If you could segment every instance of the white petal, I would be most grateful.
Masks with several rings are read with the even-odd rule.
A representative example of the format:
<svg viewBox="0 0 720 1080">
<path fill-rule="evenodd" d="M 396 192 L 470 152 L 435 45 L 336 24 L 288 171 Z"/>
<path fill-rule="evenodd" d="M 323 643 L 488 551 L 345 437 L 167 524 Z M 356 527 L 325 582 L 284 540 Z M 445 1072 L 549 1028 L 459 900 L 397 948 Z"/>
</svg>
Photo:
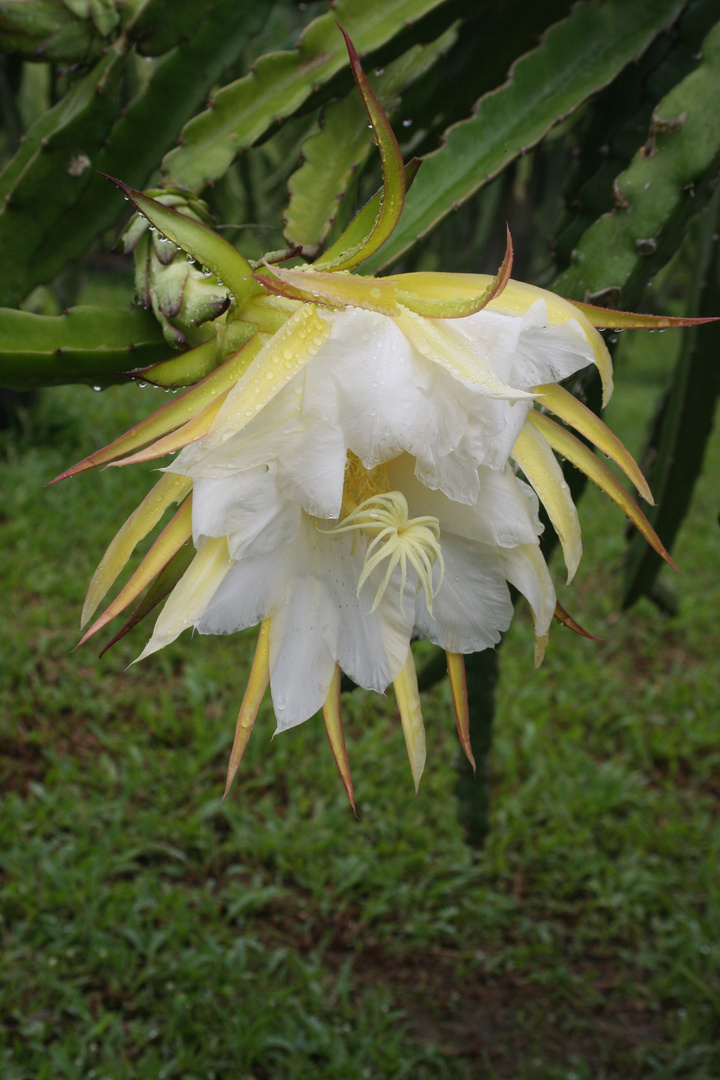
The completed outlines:
<svg viewBox="0 0 720 1080">
<path fill-rule="evenodd" d="M 324 424 L 314 423 L 298 438 L 286 440 L 278 454 L 278 484 L 285 496 L 301 505 L 308 514 L 327 519 L 334 519 L 340 516 L 345 468 L 347 463 L 347 447 L 342 429 Z"/>
<path fill-rule="evenodd" d="M 235 434 L 224 432 L 228 436 L 219 446 L 212 448 L 207 439 L 200 440 L 184 449 L 167 470 L 194 477 L 223 478 L 268 462 L 276 457 L 289 440 L 300 437 L 308 426 L 302 415 L 302 395 L 306 373 L 302 372 L 280 392 L 247 426 Z"/>
<path fill-rule="evenodd" d="M 193 506 L 193 530 L 196 544 L 202 536 L 227 536 L 230 558 L 237 559 L 244 555 L 260 554 L 292 541 L 297 534 L 300 521 L 300 507 L 286 499 L 278 489 L 275 477 L 277 468 L 273 467 L 259 466 L 223 480 L 196 479 L 194 483 Z"/>
<path fill-rule="evenodd" d="M 521 335 L 511 377 L 512 383 L 526 389 L 531 389 L 544 383 L 561 381 L 577 371 L 595 362 L 594 353 L 578 323 L 572 320 L 560 325 L 551 327 L 543 326 L 530 327 Z M 532 307 L 545 306 L 541 300 Z"/>
<path fill-rule="evenodd" d="M 559 325 L 548 326 L 547 302 L 540 298 L 531 304 L 523 315 L 504 315 L 486 309 L 468 318 L 454 321 L 457 331 L 474 342 L 483 353 L 499 378 L 520 389 L 531 390 L 536 386 L 546 382 L 558 381 L 596 361 L 594 354 L 581 325 L 573 318 Z"/>
<path fill-rule="evenodd" d="M 437 383 L 439 370 L 416 353 L 390 317 L 359 309 L 349 309 L 335 316 L 330 339 L 307 371 L 304 413 L 328 424 L 341 425 L 347 444 L 369 469 L 405 450 L 412 452 L 428 444 L 435 446 L 438 453 L 447 453 L 461 437 L 466 411 Z M 444 394 L 442 408 L 438 407 L 438 394 Z"/>
<path fill-rule="evenodd" d="M 340 615 L 336 639 L 327 641 L 343 671 L 360 686 L 382 692 L 397 677 L 405 662 L 413 628 L 414 608 L 413 596 L 415 583 L 409 572 L 403 603 L 400 597 L 400 569 L 396 569 L 375 612 L 369 613 L 377 589 L 386 570 L 382 564 L 369 576 L 358 598 L 357 585 L 364 565 L 365 544 L 350 535 L 333 539 L 330 553 L 320 556 L 323 563 L 322 573 Z"/>
<path fill-rule="evenodd" d="M 538 501 L 532 490 L 515 476 L 509 468 L 501 472 L 482 467 L 478 470 L 479 492 L 474 507 L 450 500 L 441 492 L 430 490 L 423 486 L 411 472 L 412 459 L 403 456 L 390 464 L 389 477 L 391 485 L 405 494 L 411 517 L 429 515 L 437 517 L 441 528 L 441 540 L 445 531 L 485 544 L 508 546 L 535 542 L 541 528 L 538 516 Z"/>
<path fill-rule="evenodd" d="M 480 362 L 491 370 L 501 383 L 511 384 L 512 363 L 521 331 L 524 327 L 524 320 L 499 314 L 484 309 L 474 315 L 461 319 L 443 320 L 441 324 L 450 335 L 459 337 L 470 350 L 476 354 Z"/>
<path fill-rule="evenodd" d="M 443 582 L 433 601 L 433 616 L 429 616 L 423 595 L 419 593 L 416 599 L 416 627 L 428 638 L 448 651 L 466 653 L 480 650 L 497 644 L 503 631 L 510 625 L 513 609 L 502 563 L 496 547 L 471 542 L 450 534 L 440 536 L 445 569 Z M 439 568 L 436 563 L 433 576 L 436 584 L 439 578 Z"/>
<path fill-rule="evenodd" d="M 227 575 L 231 565 L 225 539 L 203 539 L 193 561 L 168 598 L 161 613 L 156 622 L 152 637 L 137 660 L 142 659 L 171 643 L 185 630 L 197 622 Z"/>
<path fill-rule="evenodd" d="M 552 621 L 556 604 L 556 594 L 545 560 L 538 545 L 525 545 L 512 549 L 500 549 L 499 552 L 507 579 L 526 597 L 533 611 L 536 636 L 541 637 L 546 634 Z"/>
<path fill-rule="evenodd" d="M 291 601 L 272 620 L 270 627 L 270 681 L 274 712 L 277 719 L 277 730 L 282 731 L 302 723 L 319 710 L 325 702 L 335 667 L 335 661 L 325 641 L 325 635 L 337 614 L 327 594 L 324 583 L 313 577 L 306 577 L 298 582 Z"/>
<path fill-rule="evenodd" d="M 303 569 L 303 548 L 294 543 L 264 555 L 252 557 L 247 556 L 236 562 L 206 608 L 197 625 L 198 632 L 205 634 L 227 634 L 236 632 L 257 624 L 268 616 L 274 614 L 289 602 Z"/>
</svg>

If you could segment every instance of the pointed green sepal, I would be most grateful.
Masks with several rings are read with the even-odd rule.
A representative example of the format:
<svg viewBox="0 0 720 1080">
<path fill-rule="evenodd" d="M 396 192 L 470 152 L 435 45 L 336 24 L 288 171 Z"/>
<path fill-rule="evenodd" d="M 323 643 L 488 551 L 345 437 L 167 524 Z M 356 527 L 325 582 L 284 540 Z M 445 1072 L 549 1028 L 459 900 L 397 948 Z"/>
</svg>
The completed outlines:
<svg viewBox="0 0 720 1080">
<path fill-rule="evenodd" d="M 398 313 L 398 307 L 395 297 L 396 289 L 394 278 L 367 278 L 357 275 L 317 271 L 313 267 L 286 270 L 279 267 L 273 267 L 273 277 L 263 275 L 260 279 L 267 288 L 288 298 L 301 300 L 307 303 L 314 303 L 333 308 L 342 308 L 346 306 L 356 306 L 393 316 Z"/>
<path fill-rule="evenodd" d="M 412 651 L 408 648 L 408 656 L 404 666 L 393 683 L 414 784 L 417 794 L 426 759 L 426 741 L 415 667 Z"/>
<path fill-rule="evenodd" d="M 375 194 L 361 209 L 340 236 L 312 265 L 319 270 L 331 270 L 341 266 L 344 257 L 360 251 L 365 238 L 369 235 L 380 212 L 383 196 L 383 188 L 380 188 Z M 405 167 L 405 191 L 408 191 L 420 168 L 421 160 L 413 157 Z"/>
<path fill-rule="evenodd" d="M 234 297 L 239 306 L 259 289 L 252 276 L 252 268 L 243 255 L 222 237 L 203 224 L 149 197 L 115 178 L 108 176 L 133 204 L 162 234 L 204 266 L 211 270 Z"/>
<path fill-rule="evenodd" d="M 102 449 L 93 453 L 70 468 L 49 483 L 53 484 L 92 468 L 109 463 L 184 425 L 231 387 L 239 380 L 261 348 L 257 334 L 245 346 L 204 379 L 155 412 Z"/>
<path fill-rule="evenodd" d="M 81 617 L 81 628 L 85 627 L 127 563 L 137 545 L 156 525 L 171 504 L 180 504 L 192 490 L 192 480 L 186 477 L 165 472 L 158 481 L 121 527 L 109 545 L 90 582 Z"/>
<path fill-rule="evenodd" d="M 568 301 L 581 311 L 595 327 L 605 329 L 630 329 L 639 328 L 653 330 L 687 327 L 717 321 L 720 316 L 691 318 L 636 313 L 609 309 L 573 300 Z"/>
<path fill-rule="evenodd" d="M 509 281 L 512 269 L 513 255 L 512 239 L 508 227 L 505 257 L 497 273 L 482 293 L 472 297 L 442 298 L 427 296 L 397 288 L 396 293 L 397 301 L 414 312 L 428 318 L 450 319 L 467 317 L 480 311 L 501 293 Z"/>
<path fill-rule="evenodd" d="M 219 365 L 219 352 L 216 338 L 212 338 L 198 346 L 169 360 L 143 368 L 137 368 L 126 373 L 132 378 L 158 387 L 171 388 L 189 386 L 199 382 L 213 371 Z"/>
<path fill-rule="evenodd" d="M 617 464 L 647 502 L 655 504 L 647 482 L 635 460 L 620 440 L 600 418 L 566 390 L 558 384 L 546 384 L 536 387 L 541 405 L 551 411 L 562 421 L 572 427 L 592 443 L 603 453 Z"/>
<path fill-rule="evenodd" d="M 346 246 L 335 262 L 329 263 L 326 256 L 323 260 L 323 267 L 338 270 L 348 270 L 357 266 L 380 249 L 392 233 L 400 218 L 405 199 L 405 170 L 400 149 L 389 121 L 370 86 L 352 42 L 343 29 L 339 27 L 345 39 L 353 75 L 376 138 L 380 155 L 383 175 L 383 186 L 379 210 L 369 232 L 351 247 Z"/>
<path fill-rule="evenodd" d="M 215 419 L 230 392 L 227 388 L 187 423 L 164 436 L 148 446 L 127 457 L 109 463 L 108 467 L 122 467 L 156 459 L 178 451 L 206 436 L 210 430 Z"/>
<path fill-rule="evenodd" d="M 461 745 L 474 774 L 477 770 L 470 737 L 470 718 L 464 654 L 446 652 L 447 670 L 449 678 L 458 734 Z"/>
</svg>

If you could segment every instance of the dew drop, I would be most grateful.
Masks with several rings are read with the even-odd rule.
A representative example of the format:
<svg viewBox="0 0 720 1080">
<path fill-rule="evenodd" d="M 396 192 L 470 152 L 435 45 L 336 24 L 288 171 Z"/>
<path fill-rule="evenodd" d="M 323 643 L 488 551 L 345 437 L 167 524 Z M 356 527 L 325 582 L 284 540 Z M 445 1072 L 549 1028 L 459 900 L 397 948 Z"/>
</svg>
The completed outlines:
<svg viewBox="0 0 720 1080">
<path fill-rule="evenodd" d="M 412 125 L 413 121 L 411 118 L 410 118 L 403 119 L 402 124 L 403 128 L 408 128 Z"/>
</svg>

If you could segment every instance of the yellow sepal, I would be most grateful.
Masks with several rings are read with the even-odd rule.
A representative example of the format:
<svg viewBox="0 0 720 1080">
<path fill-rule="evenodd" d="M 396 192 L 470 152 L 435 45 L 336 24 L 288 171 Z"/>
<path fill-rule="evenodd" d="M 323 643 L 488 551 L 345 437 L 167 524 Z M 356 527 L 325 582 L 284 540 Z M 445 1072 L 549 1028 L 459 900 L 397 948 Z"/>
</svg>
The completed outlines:
<svg viewBox="0 0 720 1080">
<path fill-rule="evenodd" d="M 323 706 L 323 716 L 327 735 L 335 761 L 353 811 L 357 817 L 355 806 L 352 781 L 344 735 L 341 715 L 340 700 L 341 672 L 336 663 L 326 700 Z"/>
<path fill-rule="evenodd" d="M 234 777 L 238 769 L 254 725 L 270 676 L 269 656 L 270 652 L 270 618 L 266 618 L 261 624 L 254 657 L 244 696 L 237 720 L 234 740 L 229 762 L 225 790 L 223 799 L 227 797 Z"/>
<path fill-rule="evenodd" d="M 80 646 L 130 605 L 190 538 L 192 534 L 192 494 L 185 501 L 152 546 L 138 568 L 125 586 L 103 614 L 85 634 L 79 643 Z"/>
<path fill-rule="evenodd" d="M 537 394 L 541 396 L 542 405 L 589 440 L 603 453 L 617 464 L 647 502 L 655 504 L 647 482 L 635 460 L 620 440 L 600 418 L 560 385 L 556 384 L 548 384 L 536 387 Z"/>
<path fill-rule="evenodd" d="M 531 413 L 529 418 L 545 437 L 554 450 L 584 472 L 590 479 L 616 502 L 635 525 L 657 553 L 674 569 L 678 569 L 648 520 L 626 490 L 610 470 L 587 446 L 568 431 L 547 417 L 536 411 Z"/>
<path fill-rule="evenodd" d="M 476 773 L 476 764 L 471 745 L 469 729 L 469 711 L 464 656 L 458 653 L 446 652 L 447 666 L 458 733 L 460 741 L 467 758 L 473 769 Z"/>
<path fill-rule="evenodd" d="M 408 648 L 408 655 L 404 667 L 393 683 L 400 713 L 401 721 L 415 789 L 417 793 L 426 758 L 425 732 L 422 715 L 416 672 L 412 651 Z"/>
<path fill-rule="evenodd" d="M 139 541 L 143 539 L 159 521 L 168 505 L 181 502 L 192 488 L 192 479 L 183 476 L 164 474 L 122 526 L 108 547 L 90 582 L 81 617 L 81 628 L 86 625 L 124 567 Z"/>
<path fill-rule="evenodd" d="M 537 429 L 526 422 L 521 430 L 510 454 L 522 470 L 545 508 L 562 546 L 567 572 L 567 583 L 570 583 L 576 572 L 582 553 L 582 542 L 580 525 L 576 508 L 559 464 L 550 446 Z"/>
</svg>

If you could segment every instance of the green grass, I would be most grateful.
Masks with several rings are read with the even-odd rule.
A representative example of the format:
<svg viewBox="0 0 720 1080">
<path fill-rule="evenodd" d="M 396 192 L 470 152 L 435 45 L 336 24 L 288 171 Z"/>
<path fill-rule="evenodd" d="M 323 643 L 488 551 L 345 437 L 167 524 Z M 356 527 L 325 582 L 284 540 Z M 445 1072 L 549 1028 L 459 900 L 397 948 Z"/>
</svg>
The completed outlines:
<svg viewBox="0 0 720 1080">
<path fill-rule="evenodd" d="M 273 715 L 264 705 L 231 798 L 220 802 L 232 734 L 255 635 L 220 640 L 186 636 L 158 656 L 125 671 L 145 640 L 142 626 L 99 661 L 92 646 L 72 654 L 86 582 L 114 531 L 148 487 L 148 470 L 111 470 L 43 488 L 61 469 L 128 426 L 156 402 L 152 391 L 132 387 L 96 395 L 83 388 L 47 392 L 19 436 L 5 437 L 0 508 L 0 568 L 4 606 L 0 629 L 0 771 L 4 793 L 0 814 L 0 911 L 4 953 L 0 973 L 0 1074 L 8 1079 L 84 1078 L 413 1078 L 596 1080 L 637 1078 L 716 1080 L 720 1072 L 719 702 L 714 640 L 718 604 L 716 490 L 720 443 L 717 436 L 675 555 L 685 577 L 665 580 L 679 596 L 680 615 L 669 620 L 644 601 L 628 614 L 618 610 L 623 544 L 623 519 L 596 491 L 589 492 L 581 505 L 586 551 L 577 584 L 562 594 L 563 604 L 604 643 L 589 642 L 556 627 L 544 667 L 533 675 L 531 630 L 521 609 L 501 651 L 501 677 L 493 759 L 492 833 L 481 856 L 465 846 L 454 816 L 455 738 L 447 686 L 427 695 L 428 767 L 416 799 L 392 699 L 358 693 L 345 697 L 346 727 L 360 821 L 351 815 L 318 719 L 271 741 Z M 668 336 L 626 365 L 610 419 L 636 452 Z"/>
</svg>

